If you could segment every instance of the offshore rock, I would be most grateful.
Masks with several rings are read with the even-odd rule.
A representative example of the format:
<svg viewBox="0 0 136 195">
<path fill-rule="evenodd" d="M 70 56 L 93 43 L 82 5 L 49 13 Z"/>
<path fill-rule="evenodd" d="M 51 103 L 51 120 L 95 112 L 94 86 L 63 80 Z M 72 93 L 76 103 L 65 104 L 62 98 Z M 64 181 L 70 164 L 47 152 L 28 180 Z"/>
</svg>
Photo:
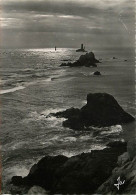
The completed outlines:
<svg viewBox="0 0 136 195">
<path fill-rule="evenodd" d="M 67 110 L 53 114 L 50 114 L 59 118 L 63 117 L 67 119 L 67 120 L 63 122 L 63 125 L 72 129 L 81 130 L 82 130 L 86 127 L 92 126 L 103 127 L 132 122 L 135 120 L 134 117 L 129 114 L 123 110 L 123 109 L 118 103 L 112 95 L 105 93 L 91 93 L 87 95 L 87 104 L 80 109 L 76 108 L 67 109 Z"/>
<path fill-rule="evenodd" d="M 93 75 L 98 76 L 100 76 L 102 74 L 98 71 L 97 71 L 93 73 Z"/>
<path fill-rule="evenodd" d="M 65 63 L 63 63 L 59 66 L 63 66 L 76 67 L 80 67 L 84 66 L 89 67 L 91 66 L 96 67 L 97 66 L 96 63 L 100 63 L 100 61 L 96 59 L 94 53 L 92 52 L 88 53 L 84 54 L 86 55 L 81 55 L 80 57 L 76 62 L 72 63 L 71 62 Z"/>
<path fill-rule="evenodd" d="M 85 49 L 84 45 L 82 44 L 81 43 L 81 48 L 76 50 L 76 52 L 86 52 Z"/>
</svg>

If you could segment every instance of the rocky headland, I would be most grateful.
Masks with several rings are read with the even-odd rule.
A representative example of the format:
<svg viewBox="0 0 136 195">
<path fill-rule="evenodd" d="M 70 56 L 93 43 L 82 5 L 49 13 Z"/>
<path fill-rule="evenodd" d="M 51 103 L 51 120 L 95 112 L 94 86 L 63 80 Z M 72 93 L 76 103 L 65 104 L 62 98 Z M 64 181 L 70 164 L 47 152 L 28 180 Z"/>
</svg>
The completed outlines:
<svg viewBox="0 0 136 195">
<path fill-rule="evenodd" d="M 126 152 L 127 148 L 127 143 L 118 141 L 107 144 L 107 148 L 103 149 L 104 150 L 93 151 L 90 153 L 83 153 L 79 155 L 75 156 L 69 158 L 61 155 L 57 156 L 46 156 L 41 159 L 38 163 L 33 165 L 29 173 L 26 177 L 22 178 L 21 176 L 16 176 L 12 177 L 12 182 L 11 180 L 12 185 L 17 186 L 21 189 L 25 188 L 27 192 L 31 187 L 35 186 L 39 186 L 53 194 L 68 194 L 66 193 L 73 194 L 75 193 L 80 194 L 87 193 L 91 194 L 95 192 L 108 178 L 112 174 L 112 170 L 117 166 L 117 162 L 118 156 Z"/>
<path fill-rule="evenodd" d="M 69 62 L 67 63 L 63 63 L 59 66 L 63 66 L 76 67 L 83 67 L 81 66 L 91 67 L 89 66 L 96 67 L 97 66 L 96 63 L 100 63 L 100 61 L 96 59 L 94 53 L 93 52 L 89 52 L 89 53 L 84 54 L 86 55 L 81 55 L 79 59 L 73 63 Z"/>
<path fill-rule="evenodd" d="M 87 95 L 87 104 L 80 109 L 78 108 L 71 108 L 64 111 L 50 114 L 48 117 L 52 116 L 52 115 L 59 118 L 63 118 L 61 117 L 68 119 L 63 122 L 63 126 L 68 127 L 72 129 L 78 130 L 82 130 L 86 129 L 90 126 L 94 126 L 101 127 L 109 126 L 131 122 L 135 120 L 134 117 L 129 114 L 123 110 L 123 109 L 118 103 L 112 95 L 105 93 L 91 93 Z"/>
<path fill-rule="evenodd" d="M 125 185 L 121 187 L 121 192 L 125 192 L 134 191 L 135 189 L 134 185 L 136 184 L 135 174 L 136 170 L 136 158 L 130 158 L 127 152 L 127 146 L 126 142 L 118 141 L 107 143 L 106 148 L 102 150 L 93 150 L 89 153 L 84 153 L 74 156 L 68 158 L 68 157 L 62 155 L 54 156 L 46 156 L 41 159 L 38 163 L 34 164 L 30 170 L 29 174 L 25 177 L 19 176 L 13 176 L 11 180 L 12 189 L 11 190 L 12 193 L 25 194 L 29 194 L 40 191 L 44 194 L 91 194 L 95 193 L 110 194 L 117 194 L 117 190 L 115 185 L 119 176 L 124 181 L 125 179 Z M 134 117 L 124 111 L 115 99 L 114 97 L 106 93 L 96 93 L 92 94 L 87 94 L 87 104 L 80 109 L 76 108 L 71 108 L 62 112 L 55 113 L 48 116 L 53 115 L 57 117 L 64 117 L 68 119 L 64 122 L 64 126 L 67 126 L 73 129 L 83 129 L 91 125 L 98 126 L 110 126 L 112 125 L 126 123 L 134 121 Z"/>
</svg>

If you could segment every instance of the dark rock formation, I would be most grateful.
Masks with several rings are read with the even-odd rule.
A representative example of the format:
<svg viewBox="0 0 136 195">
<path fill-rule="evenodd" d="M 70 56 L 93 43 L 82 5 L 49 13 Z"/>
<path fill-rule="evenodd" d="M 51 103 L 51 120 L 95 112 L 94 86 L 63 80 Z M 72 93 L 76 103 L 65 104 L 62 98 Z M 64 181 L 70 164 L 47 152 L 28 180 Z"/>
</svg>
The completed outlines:
<svg viewBox="0 0 136 195">
<path fill-rule="evenodd" d="M 134 158 L 132 160 L 127 152 L 126 151 L 123 155 L 119 156 L 116 168 L 112 171 L 112 175 L 97 189 L 96 194 L 136 194 L 136 160 L 136 156 L 132 157 Z M 118 191 L 117 187 L 113 185 L 118 183 L 117 180 L 119 176 L 121 181 L 125 180 L 124 184 L 119 186 L 119 190 Z"/>
<path fill-rule="evenodd" d="M 60 60 L 63 61 L 72 61 L 69 59 L 63 59 L 65 60 Z"/>
<path fill-rule="evenodd" d="M 49 191 L 54 194 L 64 194 L 68 193 L 71 194 L 76 193 L 80 194 L 83 193 L 87 193 L 91 194 L 95 192 L 98 187 L 111 175 L 113 169 L 117 166 L 116 162 L 119 155 L 120 155 L 126 151 L 126 144 L 121 142 L 116 143 L 118 144 L 112 144 L 107 148 L 103 150 L 95 151 L 90 152 L 92 153 L 83 153 L 79 155 L 68 158 L 64 156 L 56 156 L 54 157 L 50 156 L 46 156 L 40 160 L 37 164 L 33 165 L 28 175 L 20 180 L 20 177 L 13 177 L 11 183 L 15 185 L 22 186 L 26 186 L 28 190 L 33 186 L 39 186 Z M 17 178 L 19 178 L 19 183 L 17 183 Z"/>
<path fill-rule="evenodd" d="M 97 66 L 96 63 L 100 63 L 99 60 L 96 59 L 94 53 L 92 52 L 88 53 L 84 54 L 86 55 L 81 55 L 80 57 L 76 62 L 72 63 L 71 62 L 65 63 L 63 63 L 59 66 L 64 66 L 75 67 L 79 67 L 84 66 L 88 67 L 92 66 L 96 67 Z"/>
<path fill-rule="evenodd" d="M 127 123 L 131 122 L 135 120 L 132 116 L 124 111 L 115 99 L 114 97 L 106 93 L 95 93 L 93 94 L 91 93 L 87 95 L 87 104 L 80 109 L 76 108 L 72 108 L 64 111 L 53 114 L 50 114 L 59 118 L 63 117 L 67 119 L 67 120 L 63 122 L 63 124 L 66 128 L 67 127 L 78 130 L 82 130 L 87 127 L 92 126 L 99 126 L 101 127 L 114 125 L 119 124 Z"/>
<path fill-rule="evenodd" d="M 97 71 L 93 73 L 93 75 L 100 76 L 102 74 L 98 71 Z"/>
</svg>

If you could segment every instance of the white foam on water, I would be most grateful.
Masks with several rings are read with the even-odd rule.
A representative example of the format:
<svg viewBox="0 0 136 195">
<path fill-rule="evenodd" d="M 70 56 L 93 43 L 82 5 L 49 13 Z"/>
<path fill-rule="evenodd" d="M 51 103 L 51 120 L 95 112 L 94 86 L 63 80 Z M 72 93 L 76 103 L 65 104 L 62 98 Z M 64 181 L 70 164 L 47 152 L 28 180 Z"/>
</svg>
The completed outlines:
<svg viewBox="0 0 136 195">
<path fill-rule="evenodd" d="M 109 134 L 119 133 L 123 131 L 123 129 L 121 125 L 114 125 L 116 126 L 112 126 L 108 128 L 106 128 L 106 132 L 104 127 L 104 132 L 103 130 L 100 134 L 102 135 Z"/>
<path fill-rule="evenodd" d="M 14 166 L 6 168 L 4 171 L 5 173 L 4 174 L 6 177 L 6 182 L 11 181 L 11 178 L 14 176 L 20 176 L 25 177 L 27 174 L 28 176 L 29 170 L 30 169 L 25 167 L 27 166 L 19 165 L 14 165 Z M 5 179 L 3 176 L 3 183 L 5 183 Z"/>
<path fill-rule="evenodd" d="M 89 135 L 81 136 L 80 135 L 79 140 L 85 141 L 86 140 L 90 140 L 92 138 L 90 134 Z"/>
<path fill-rule="evenodd" d="M 52 78 L 50 77 L 44 80 L 42 81 L 49 82 L 50 82 Z"/>
<path fill-rule="evenodd" d="M 91 150 L 102 150 L 106 148 L 107 146 L 100 144 L 95 144 L 97 145 L 93 145 Z"/>
<path fill-rule="evenodd" d="M 48 140 L 53 141 L 60 139 L 59 138 L 59 136 L 56 135 L 54 136 Z"/>
<path fill-rule="evenodd" d="M 55 113 L 63 111 L 68 108 L 57 108 L 53 109 L 51 108 L 46 110 L 41 112 L 41 115 L 47 116 L 51 113 Z M 50 118 L 50 117 L 49 116 L 49 118 Z"/>
<path fill-rule="evenodd" d="M 82 103 L 83 105 L 87 104 L 87 100 L 83 100 Z"/>
<path fill-rule="evenodd" d="M 79 154 L 79 152 L 69 151 L 61 151 L 58 153 L 67 157 L 70 157 L 75 156 Z"/>
<path fill-rule="evenodd" d="M 123 139 L 119 138 L 115 138 L 117 139 L 114 139 L 114 141 L 119 141 L 123 143 L 126 141 L 122 138 Z"/>
<path fill-rule="evenodd" d="M 67 142 L 76 142 L 77 140 L 77 138 L 73 137 L 67 137 L 59 140 L 62 140 L 60 141 Z"/>
<path fill-rule="evenodd" d="M 91 153 L 92 150 L 102 150 L 106 148 L 106 146 L 100 144 L 96 144 L 96 145 L 89 146 L 91 147 L 87 149 L 81 149 L 77 148 L 79 149 L 75 151 L 68 151 L 60 150 L 57 154 L 57 155 L 61 154 L 59 155 L 63 155 L 67 157 L 70 157 L 78 155 L 82 153 Z"/>
<path fill-rule="evenodd" d="M 30 86 L 33 85 L 40 83 L 41 83 L 41 84 L 46 82 L 50 82 L 52 78 L 50 77 L 48 78 L 43 80 L 39 80 L 27 82 L 22 81 L 24 85 L 22 86 L 20 86 L 20 83 L 18 83 L 15 85 L 17 86 L 9 89 L 0 90 L 0 95 L 8 93 L 12 93 L 19 90 L 25 89 L 25 88 Z M 0 84 L 3 84 L 7 82 L 7 80 L 4 81 L 2 80 L 1 79 Z"/>
<path fill-rule="evenodd" d="M 26 141 L 21 141 L 16 143 L 10 142 L 12 143 L 8 143 L 2 146 L 2 151 L 8 151 L 15 150 L 21 148 L 23 148 L 26 144 L 27 146 L 27 141 L 25 140 Z"/>
<path fill-rule="evenodd" d="M 34 186 L 30 188 L 27 194 L 32 195 L 44 195 L 48 194 L 42 187 L 36 186 Z"/>
<path fill-rule="evenodd" d="M 65 109 L 59 109 L 55 108 L 57 109 L 48 109 L 39 113 L 36 111 L 29 113 L 27 117 L 25 119 L 24 118 L 22 122 L 29 123 L 31 121 L 47 121 L 49 122 L 49 126 L 52 127 L 54 127 L 66 120 L 65 118 L 58 118 L 54 116 L 47 116 L 51 113 L 55 113 L 63 110 Z"/>
<path fill-rule="evenodd" d="M 57 118 L 55 116 L 53 120 L 51 120 L 50 127 L 56 127 L 61 124 L 63 124 L 61 123 L 67 119 L 63 118 Z M 47 118 L 45 119 L 49 121 Z M 61 130 L 61 129 L 62 128 L 58 129 Z"/>
<path fill-rule="evenodd" d="M 54 144 L 50 141 L 46 141 L 44 142 L 40 141 L 41 144 L 46 146 L 47 147 L 52 145 Z"/>
<path fill-rule="evenodd" d="M 0 93 L 0 95 L 8 93 L 11 93 L 16 91 L 21 90 L 25 88 L 24 86 L 17 86 L 19 87 L 15 87 L 10 89 L 1 90 Z"/>
<path fill-rule="evenodd" d="M 50 125 L 52 127 L 54 127 L 66 120 L 65 118 L 58 118 L 54 116 L 47 116 L 52 113 L 56 113 L 62 111 L 64 111 L 64 109 L 57 108 L 55 109 L 48 109 L 40 113 L 39 120 L 45 120 L 51 122 Z"/>
</svg>

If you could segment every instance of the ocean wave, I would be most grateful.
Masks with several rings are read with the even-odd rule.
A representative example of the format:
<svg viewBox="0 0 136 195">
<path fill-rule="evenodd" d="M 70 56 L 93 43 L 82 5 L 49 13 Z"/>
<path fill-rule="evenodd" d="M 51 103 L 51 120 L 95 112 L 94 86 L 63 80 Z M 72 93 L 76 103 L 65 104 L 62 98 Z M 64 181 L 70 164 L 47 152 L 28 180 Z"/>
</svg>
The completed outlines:
<svg viewBox="0 0 136 195">
<path fill-rule="evenodd" d="M 50 77 L 44 80 L 43 81 L 49 82 L 53 79 Z"/>
<path fill-rule="evenodd" d="M 50 76 L 49 78 L 43 80 L 31 81 L 25 82 L 24 80 L 10 81 L 4 81 L 6 80 L 2 81 L 1 80 L 1 84 L 5 86 L 11 86 L 15 85 L 15 87 L 8 89 L 6 89 L 0 90 L 0 95 L 8 93 L 12 93 L 19 90 L 25 89 L 25 88 L 30 86 L 33 85 L 44 82 L 44 83 L 46 82 L 50 82 L 51 80 Z M 24 85 L 19 85 L 22 83 Z"/>
<path fill-rule="evenodd" d="M 78 147 L 78 149 L 74 150 L 76 149 L 72 150 L 67 151 L 69 150 L 60 150 L 58 151 L 54 154 L 52 152 L 52 155 L 62 155 L 69 157 L 75 156 L 80 154 L 83 153 L 91 153 L 92 150 L 104 150 L 102 149 L 106 148 L 106 146 L 101 144 L 97 144 L 90 146 L 90 148 L 86 149 L 80 149 L 83 147 Z"/>
<path fill-rule="evenodd" d="M 76 142 L 77 140 L 77 138 L 75 137 L 64 137 L 66 138 L 62 138 L 59 140 L 65 143 L 66 142 Z"/>
<path fill-rule="evenodd" d="M 87 104 L 87 100 L 83 100 L 82 103 L 83 105 Z"/>
<path fill-rule="evenodd" d="M 46 110 L 41 112 L 41 115 L 47 116 L 51 113 L 55 113 L 63 111 L 68 108 L 56 108 L 52 109 L 54 108 L 48 108 L 50 109 L 46 109 Z M 49 118 L 50 118 L 50 117 L 49 116 Z"/>
<path fill-rule="evenodd" d="M 41 142 L 41 144 L 46 146 L 47 147 L 52 145 L 54 144 L 50 141 L 46 141 L 44 142 L 45 141 Z"/>
<path fill-rule="evenodd" d="M 55 113 L 63 110 L 65 109 L 61 109 L 58 108 L 54 109 L 48 109 L 39 113 L 36 111 L 30 112 L 25 119 L 24 118 L 22 122 L 29 123 L 31 121 L 45 121 L 49 122 L 50 127 L 54 127 L 58 125 L 59 124 L 60 124 L 65 120 L 67 119 L 63 118 L 56 118 L 55 116 L 51 116 L 47 117 L 50 113 Z"/>
<path fill-rule="evenodd" d="M 6 144 L 2 147 L 2 151 L 9 151 L 18 149 L 24 147 L 24 145 L 27 145 L 26 139 L 25 141 L 21 141 L 16 143 L 11 142 L 11 143 Z"/>
<path fill-rule="evenodd" d="M 118 134 L 122 132 L 123 130 L 122 126 L 120 125 L 114 125 L 116 126 L 112 126 L 108 128 L 104 128 L 104 130 L 99 134 L 104 135 L 107 134 L 105 135 L 110 134 Z"/>
<path fill-rule="evenodd" d="M 14 92 L 20 90 L 24 89 L 26 87 L 24 86 L 17 86 L 19 87 L 15 87 L 10 89 L 1 90 L 0 93 L 0 95 Z"/>
<path fill-rule="evenodd" d="M 88 135 L 83 135 L 79 137 L 79 140 L 83 141 L 90 140 L 92 137 L 90 134 Z"/>
<path fill-rule="evenodd" d="M 3 184 L 8 185 L 11 180 L 12 176 L 17 175 L 15 176 L 19 176 L 22 175 L 20 176 L 25 177 L 29 172 L 30 167 L 27 168 L 24 164 L 24 167 L 21 162 L 21 165 L 17 165 L 17 164 L 11 166 L 13 167 L 10 167 L 6 168 L 4 172 L 5 172 L 4 175 L 6 176 L 6 180 L 4 176 L 3 178 Z"/>
</svg>

